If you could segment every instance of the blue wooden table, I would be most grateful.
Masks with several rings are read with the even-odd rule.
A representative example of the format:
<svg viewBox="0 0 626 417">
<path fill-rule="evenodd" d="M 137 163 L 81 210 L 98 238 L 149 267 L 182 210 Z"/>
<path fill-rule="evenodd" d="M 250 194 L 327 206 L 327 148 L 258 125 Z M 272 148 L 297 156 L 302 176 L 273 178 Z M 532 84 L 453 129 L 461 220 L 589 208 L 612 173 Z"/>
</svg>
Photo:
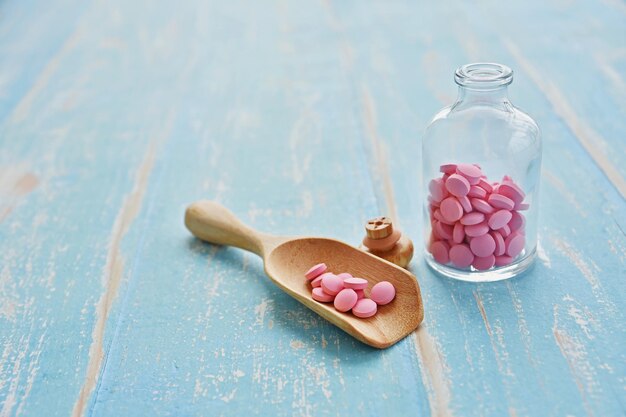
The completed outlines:
<svg viewBox="0 0 626 417">
<path fill-rule="evenodd" d="M 622 0 L 470 2 L 215 2 L 16 0 L 0 2 L 0 416 L 501 416 L 623 416 L 626 411 L 626 294 L 626 6 Z M 221 202 L 252 226 L 268 232 L 330 236 L 358 244 L 366 218 L 390 214 L 421 250 L 420 134 L 433 113 L 456 97 L 452 76 L 455 67 L 473 61 L 499 61 L 515 69 L 511 100 L 534 116 L 543 130 L 545 149 L 542 175 L 539 259 L 530 274 L 505 282 L 477 285 L 451 281 L 434 275 L 417 255 L 411 266 L 421 285 L 426 317 L 419 330 L 388 350 L 370 349 L 313 314 L 269 282 L 257 257 L 236 249 L 215 247 L 193 239 L 182 224 L 185 205 L 203 197 Z"/>
</svg>

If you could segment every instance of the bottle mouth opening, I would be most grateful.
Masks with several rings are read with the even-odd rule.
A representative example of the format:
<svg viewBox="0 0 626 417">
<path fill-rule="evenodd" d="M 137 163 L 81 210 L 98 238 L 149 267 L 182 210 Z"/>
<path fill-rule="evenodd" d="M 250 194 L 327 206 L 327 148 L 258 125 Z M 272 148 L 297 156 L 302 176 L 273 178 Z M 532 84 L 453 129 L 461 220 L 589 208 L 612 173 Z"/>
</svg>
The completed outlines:
<svg viewBox="0 0 626 417">
<path fill-rule="evenodd" d="M 476 89 L 491 89 L 511 84 L 513 77 L 513 71 L 508 67 L 504 65 L 496 63 L 471 63 L 459 67 L 455 72 L 455 82 L 460 86 Z"/>
</svg>

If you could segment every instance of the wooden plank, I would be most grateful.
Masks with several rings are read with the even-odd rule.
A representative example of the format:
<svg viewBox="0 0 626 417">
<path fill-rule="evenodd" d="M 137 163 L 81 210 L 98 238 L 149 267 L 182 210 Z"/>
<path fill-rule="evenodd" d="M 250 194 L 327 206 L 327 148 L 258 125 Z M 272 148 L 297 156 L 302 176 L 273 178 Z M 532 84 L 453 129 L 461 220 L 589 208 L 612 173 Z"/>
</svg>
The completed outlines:
<svg viewBox="0 0 626 417">
<path fill-rule="evenodd" d="M 615 41 L 623 18 L 616 4 L 570 8 L 556 31 L 541 39 L 521 36 L 524 22 L 545 12 L 536 27 L 555 21 L 559 6 L 546 4 L 537 9 L 512 2 L 512 16 L 482 11 L 461 3 L 423 6 L 408 4 L 309 3 L 260 5 L 191 3 L 180 6 L 122 2 L 75 7 L 68 2 L 49 9 L 34 3 L 2 5 L 8 23 L 0 26 L 0 55 L 11 59 L 0 71 L 7 93 L 0 101 L 0 404 L 0 416 L 27 415 L 354 415 L 619 415 L 624 413 L 624 323 L 621 286 L 626 268 L 626 207 L 620 191 L 624 157 L 618 134 L 624 131 L 619 85 L 623 75 Z M 383 212 L 394 215 L 420 248 L 419 133 L 434 111 L 455 98 L 450 72 L 461 63 L 487 58 L 508 63 L 517 71 L 512 90 L 513 101 L 537 117 L 545 136 L 540 263 L 525 277 L 504 283 L 473 285 L 440 279 L 415 260 L 426 307 L 426 322 L 414 336 L 383 352 L 367 348 L 306 310 L 267 281 L 258 258 L 237 250 L 212 247 L 193 240 L 181 224 L 185 204 L 198 198 L 215 198 L 260 230 L 327 235 L 358 243 L 364 219 Z M 582 60 L 572 45 L 556 45 L 555 38 L 576 32 L 575 20 L 592 9 L 607 30 L 593 26 L 585 48 L 595 47 L 608 64 Z M 612 90 L 598 93 L 612 98 L 597 112 L 586 111 L 595 99 L 567 86 L 578 76 L 593 85 L 602 77 L 612 80 Z M 599 154 L 589 153 L 587 130 L 592 129 L 605 142 Z M 576 62 L 577 69 L 562 79 L 556 75 Z"/>
<path fill-rule="evenodd" d="M 410 357 L 410 345 L 405 342 L 382 354 L 355 341 L 306 310 L 266 281 L 256 258 L 232 249 L 217 250 L 193 241 L 179 223 L 175 226 L 146 231 L 144 253 L 162 252 L 165 242 L 177 242 L 166 263 L 138 261 L 128 304 L 134 308 L 121 318 L 118 341 L 112 346 L 98 395 L 93 405 L 93 414 L 132 414 L 138 397 L 165 410 L 180 409 L 192 414 L 211 409 L 213 414 L 241 414 L 312 415 L 318 412 L 345 414 L 354 409 L 369 407 L 379 415 L 387 409 L 399 415 L 426 408 L 417 374 L 403 363 Z M 199 143 L 207 151 L 179 154 L 180 162 L 156 167 L 163 179 L 153 193 L 170 196 L 148 223 L 165 225 L 164 218 L 179 218 L 185 203 L 204 196 L 218 199 L 260 229 L 297 233 L 337 234 L 353 240 L 352 233 L 359 237 L 368 206 L 373 203 L 359 138 L 350 127 L 349 92 L 343 88 L 337 60 L 330 60 L 321 52 L 312 58 L 320 62 L 308 67 L 308 54 L 303 54 L 304 46 L 322 43 L 334 44 L 333 38 L 324 38 L 324 30 L 314 31 L 299 39 L 291 39 L 289 25 L 302 23 L 301 17 L 321 13 L 315 5 L 304 11 L 293 8 L 269 10 L 262 17 L 272 23 L 262 39 L 247 38 L 245 29 L 237 34 L 227 30 L 213 34 L 211 44 L 212 56 L 201 55 L 192 77 L 198 92 L 187 98 L 185 106 L 165 154 Z M 209 60 L 216 69 L 229 63 L 232 73 L 224 74 L 219 91 L 210 91 L 211 84 L 200 81 Z M 237 8 L 223 11 L 222 19 L 242 19 L 252 26 L 255 16 Z M 353 203 L 359 216 L 341 216 L 343 209 L 335 200 Z M 250 93 L 258 89 L 237 87 L 240 82 L 261 85 L 266 100 Z M 250 182 L 250 170 L 229 167 L 259 166 L 259 180 Z M 356 388 L 370 391 L 378 403 L 354 394 Z M 170 329 L 155 338 L 153 327 L 140 324 L 154 321 L 158 327 Z M 198 27 L 213 27 L 216 20 L 206 13 Z M 388 374 L 395 384 L 381 384 L 376 375 Z M 265 62 L 251 74 L 246 62 Z M 157 314 L 164 309 L 177 311 L 178 318 Z M 174 366 L 180 379 L 173 381 L 169 376 Z M 140 389 L 146 379 L 151 380 L 151 390 Z M 338 116 L 327 119 L 329 106 Z M 159 307 L 154 304 L 155 297 L 163 301 Z M 328 155 L 344 155 L 344 159 L 332 158 Z M 240 46 L 234 51 L 229 42 Z M 180 172 L 181 164 L 189 168 Z"/>
<path fill-rule="evenodd" d="M 134 57 L 122 49 L 110 50 L 111 27 L 102 27 L 102 31 L 75 32 L 64 44 L 71 42 L 72 48 L 63 47 L 53 55 L 19 100 L 3 126 L 2 151 L 3 180 L 7 180 L 2 209 L 7 207 L 1 227 L 2 264 L 2 356 L 1 363 L 0 415 L 67 415 L 81 403 L 81 387 L 88 387 L 94 373 L 98 373 L 103 351 L 112 339 L 103 334 L 122 274 L 119 248 L 140 206 L 150 163 L 143 155 L 166 128 L 169 108 L 161 107 L 158 95 L 151 92 L 140 97 L 129 97 L 127 93 L 137 86 L 137 73 L 127 71 Z M 81 23 L 96 21 L 106 14 L 101 10 L 92 10 Z M 97 72 L 95 64 L 107 64 L 109 73 Z M 142 49 L 136 37 L 126 39 L 137 50 Z M 117 105 L 111 106 L 109 94 L 118 94 Z M 50 32 L 59 21 L 51 21 L 46 29 Z M 168 76 L 175 75 L 179 69 L 171 67 Z M 33 63 L 30 55 L 22 65 Z M 146 85 L 156 80 L 144 78 Z M 138 119 L 136 108 L 143 111 Z M 152 58 L 168 59 L 155 54 Z M 10 178 L 18 178 L 14 186 Z"/>
<path fill-rule="evenodd" d="M 512 85 L 521 99 L 514 101 L 537 116 L 546 136 L 545 174 L 543 200 L 544 225 L 542 232 L 541 263 L 525 278 L 508 283 L 471 286 L 455 283 L 438 288 L 439 280 L 424 268 L 420 269 L 429 315 L 424 323 L 436 340 L 447 340 L 437 359 L 445 362 L 446 379 L 453 388 L 442 390 L 442 396 L 453 398 L 451 407 L 461 415 L 505 414 L 540 415 L 550 410 L 556 414 L 586 412 L 603 415 L 612 415 L 622 410 L 621 396 L 613 390 L 622 371 L 606 370 L 604 364 L 623 354 L 606 344 L 610 328 L 618 328 L 622 336 L 624 328 L 615 307 L 624 270 L 623 200 L 606 181 L 584 149 L 578 146 L 567 123 L 554 117 L 541 89 L 528 83 L 522 67 L 521 78 Z M 439 20 L 427 21 L 414 9 L 395 10 L 387 21 L 379 17 L 390 10 L 386 8 L 356 17 L 344 9 L 345 27 L 377 27 L 366 35 L 357 28 L 347 41 L 354 51 L 364 51 L 353 65 L 361 71 L 354 77 L 367 87 L 365 108 L 394 109 L 380 117 L 378 135 L 387 142 L 395 196 L 406 200 L 395 203 L 404 222 L 420 210 L 411 189 L 418 195 L 416 157 L 419 153 L 419 141 L 410 142 L 407 136 L 419 137 L 409 116 L 426 117 L 428 113 L 419 111 L 430 102 L 434 112 L 443 103 L 434 103 L 430 95 L 405 88 L 410 77 L 435 90 L 433 96 L 449 102 L 446 90 L 452 95 L 451 74 L 433 73 L 434 66 L 454 68 L 454 60 L 460 58 L 467 62 L 487 59 L 510 63 L 511 57 L 501 43 L 488 43 L 496 34 L 487 32 L 482 38 L 463 39 L 470 28 L 461 26 L 457 34 L 425 51 L 407 56 L 406 50 L 416 50 L 422 39 L 388 43 L 387 38 L 399 40 L 404 30 L 393 17 L 401 15 L 418 24 L 426 33 L 434 33 Z M 448 329 L 461 329 L 466 331 L 456 344 Z M 468 388 L 465 383 L 471 374 L 481 383 Z M 605 230 L 610 237 L 601 241 L 597 239 L 597 230 Z M 483 321 L 485 334 L 475 334 L 475 325 Z M 476 21 L 471 22 L 471 27 L 479 27 L 481 16 L 476 13 Z M 383 201 L 390 192 L 380 189 L 379 199 Z M 429 11 L 445 15 L 446 6 Z M 541 286 L 542 295 L 532 292 L 533 286 Z M 596 313 L 604 318 L 589 325 Z M 494 405 L 491 396 L 506 399 Z M 554 146 L 561 141 L 575 146 Z M 378 159 L 373 146 L 371 161 Z M 568 383 L 562 384 L 562 378 L 569 373 Z M 590 213 L 604 212 L 604 216 L 594 216 Z M 433 310 L 438 322 L 432 323 Z M 552 317 L 549 322 L 540 317 Z M 542 315 L 532 314 L 541 309 Z M 407 208 L 405 217 L 401 208 Z"/>
<path fill-rule="evenodd" d="M 36 79 L 41 87 L 47 79 L 46 74 L 51 74 L 74 43 L 77 31 L 76 23 L 89 4 L 85 2 L 78 2 L 74 0 L 66 0 L 53 3 L 28 0 L 27 1 L 2 4 L 0 11 L 0 47 L 3 53 L 0 59 L 4 68 L 0 83 L 2 90 L 0 97 L 0 121 L 8 116 L 20 104 L 23 108 L 37 90 Z"/>
</svg>

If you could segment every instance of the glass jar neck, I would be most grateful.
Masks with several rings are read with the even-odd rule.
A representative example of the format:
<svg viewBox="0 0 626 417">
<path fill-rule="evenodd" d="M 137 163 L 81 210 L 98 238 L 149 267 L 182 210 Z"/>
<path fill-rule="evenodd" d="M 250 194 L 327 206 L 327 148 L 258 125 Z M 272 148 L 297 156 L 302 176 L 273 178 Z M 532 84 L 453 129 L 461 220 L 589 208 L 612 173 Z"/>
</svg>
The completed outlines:
<svg viewBox="0 0 626 417">
<path fill-rule="evenodd" d="M 508 67 L 501 64 L 493 63 L 474 63 L 461 66 L 455 72 L 455 82 L 459 87 L 457 101 L 454 107 L 457 108 L 466 105 L 482 105 L 506 109 L 510 107 L 510 103 L 508 97 L 508 85 L 511 84 L 513 77 L 513 71 Z"/>
<path fill-rule="evenodd" d="M 506 106 L 511 104 L 508 98 L 508 86 L 504 85 L 496 88 L 488 89 L 480 89 L 463 86 L 459 86 L 458 90 L 457 103 L 470 104 L 482 104 L 496 106 Z"/>
</svg>

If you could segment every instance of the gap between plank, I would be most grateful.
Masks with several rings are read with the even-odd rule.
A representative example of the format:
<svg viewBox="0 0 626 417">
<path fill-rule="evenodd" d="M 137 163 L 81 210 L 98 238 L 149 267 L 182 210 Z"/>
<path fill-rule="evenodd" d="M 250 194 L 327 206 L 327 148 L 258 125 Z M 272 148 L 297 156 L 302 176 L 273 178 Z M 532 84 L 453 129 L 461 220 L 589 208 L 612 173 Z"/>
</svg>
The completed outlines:
<svg viewBox="0 0 626 417">
<path fill-rule="evenodd" d="M 436 342 L 429 333 L 425 325 L 421 323 L 417 330 L 413 332 L 411 339 L 421 367 L 421 376 L 428 398 L 431 416 L 444 417 L 452 417 L 453 413 L 449 406 L 451 398 L 449 382 L 444 372 L 445 366 Z M 372 176 L 375 183 L 374 178 L 380 178 L 379 183 L 387 210 L 394 222 L 398 221 L 397 212 L 394 197 L 392 180 L 388 169 L 386 149 L 377 131 L 377 120 L 375 103 L 367 86 L 363 85 L 362 93 L 363 121 L 366 133 L 370 140 L 371 149 L 370 156 L 373 160 L 374 172 Z M 376 191 L 376 184 L 373 185 Z"/>
<path fill-rule="evenodd" d="M 72 411 L 72 417 L 80 417 L 84 416 L 90 398 L 99 380 L 106 355 L 103 346 L 105 330 L 111 308 L 117 296 L 124 270 L 124 259 L 121 250 L 121 243 L 130 229 L 141 209 L 157 151 L 160 144 L 170 134 L 173 124 L 173 113 L 171 111 L 161 134 L 151 142 L 143 160 L 136 172 L 134 184 L 132 191 L 125 199 L 123 204 L 118 213 L 112 230 L 107 258 L 103 273 L 103 285 L 104 289 L 96 306 L 96 321 L 93 327 L 85 378 Z"/>
</svg>

